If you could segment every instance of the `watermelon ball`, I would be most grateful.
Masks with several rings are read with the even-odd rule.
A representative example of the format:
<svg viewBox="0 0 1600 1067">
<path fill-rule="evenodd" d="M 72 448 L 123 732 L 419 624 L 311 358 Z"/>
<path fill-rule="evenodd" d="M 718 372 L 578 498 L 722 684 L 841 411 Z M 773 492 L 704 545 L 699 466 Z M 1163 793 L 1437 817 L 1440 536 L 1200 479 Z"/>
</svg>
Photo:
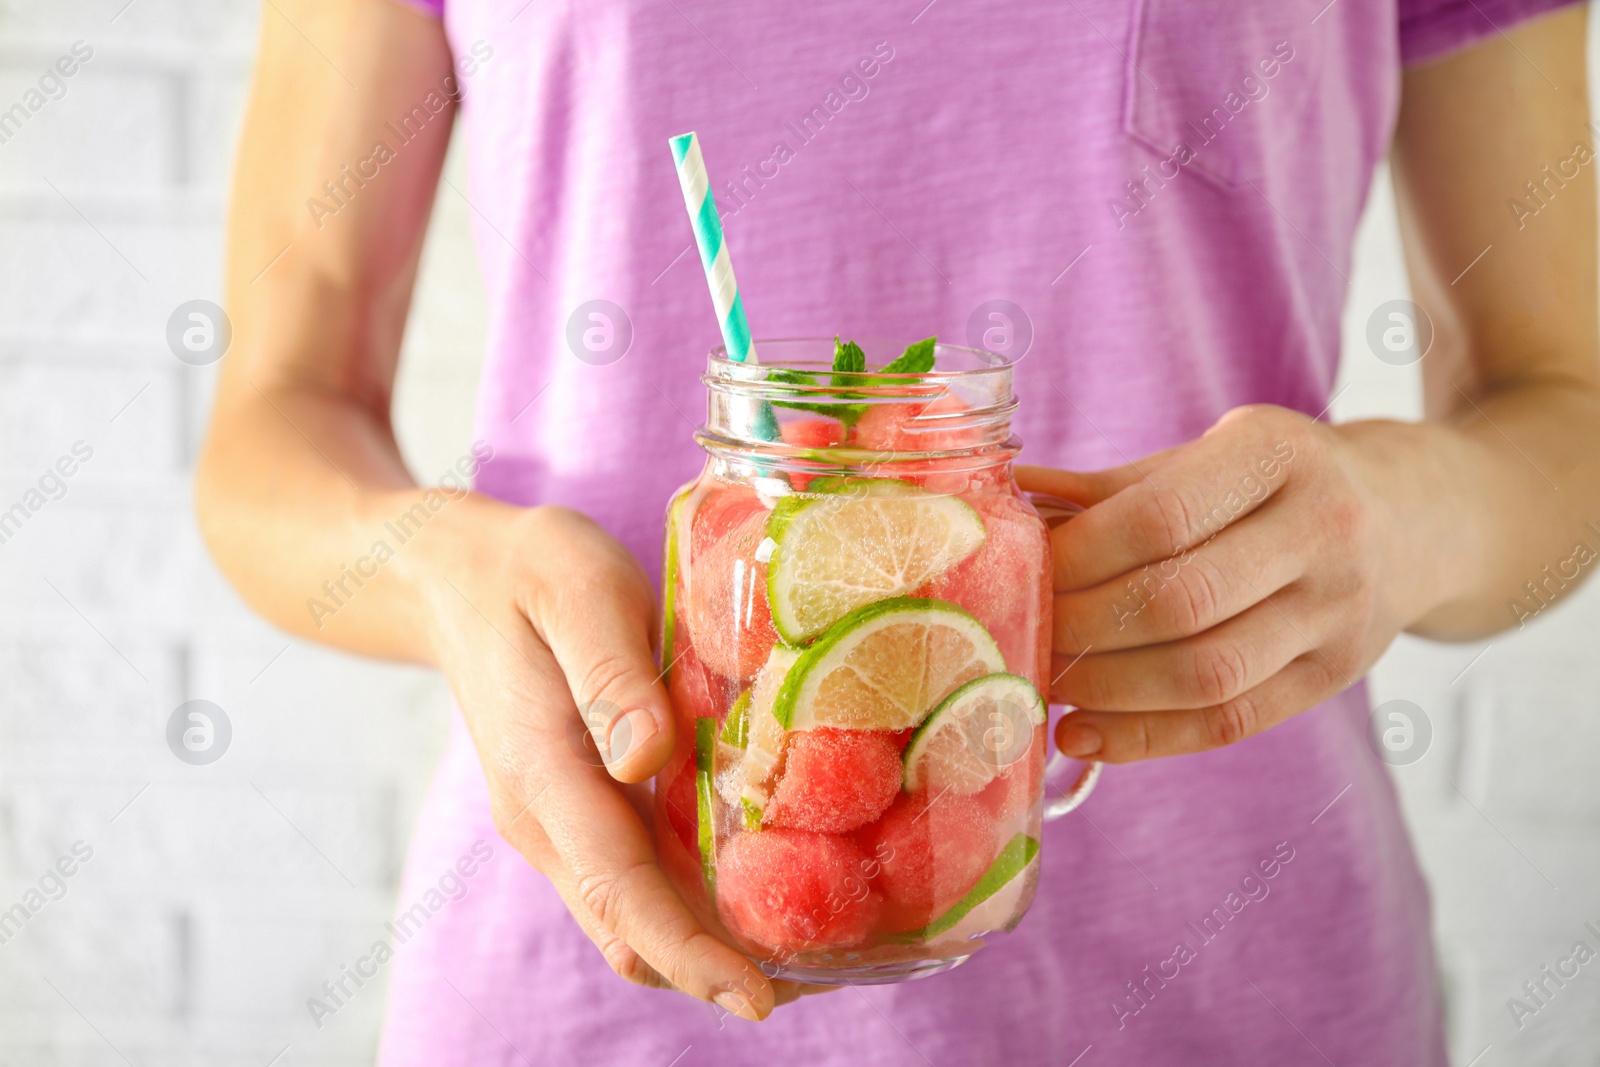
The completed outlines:
<svg viewBox="0 0 1600 1067">
<path fill-rule="evenodd" d="M 902 771 L 900 751 L 891 732 L 821 727 L 792 734 L 786 747 L 782 771 L 764 816 L 763 824 L 826 833 L 848 833 L 874 820 L 887 808 L 901 789 Z"/>
<path fill-rule="evenodd" d="M 717 715 L 715 695 L 724 685 L 705 665 L 694 648 L 690 646 L 678 648 L 676 661 L 670 665 L 668 684 L 669 697 L 679 721 L 692 726 L 696 718 Z"/>
<path fill-rule="evenodd" d="M 685 764 L 682 770 L 666 788 L 662 801 L 668 822 L 677 838 L 688 852 L 698 854 L 698 813 L 696 789 L 696 769 L 692 760 Z"/>
<path fill-rule="evenodd" d="M 703 664 L 693 648 L 679 646 L 677 660 L 672 664 L 668 679 L 668 693 L 675 717 L 675 746 L 672 766 L 681 759 L 693 763 L 694 723 L 698 717 L 715 716 L 723 704 L 716 699 L 725 684 Z"/>
<path fill-rule="evenodd" d="M 698 559 L 713 545 L 720 541 L 751 515 L 766 510 L 755 490 L 747 486 L 711 480 L 707 482 L 694 509 L 691 524 L 691 559 Z"/>
<path fill-rule="evenodd" d="M 688 603 L 689 630 L 695 649 L 704 664 L 719 675 L 736 682 L 749 681 L 765 661 L 777 639 L 766 595 L 767 565 L 754 557 L 766 534 L 768 513 L 757 501 L 756 509 L 735 518 L 723 536 L 708 541 L 691 563 Z M 730 518 L 725 514 L 717 515 L 718 522 Z"/>
<path fill-rule="evenodd" d="M 987 534 L 978 550 L 949 571 L 919 589 L 912 595 L 941 598 L 959 604 L 979 619 L 995 639 L 1009 668 L 1040 685 L 1049 675 L 1053 599 L 1050 544 L 1046 528 L 1024 501 L 1011 494 L 966 497 L 966 502 L 978 510 Z"/>
<path fill-rule="evenodd" d="M 717 886 L 718 913 L 729 930 L 746 942 L 779 956 L 822 949 L 842 949 L 859 945 L 876 926 L 882 903 L 867 878 L 873 864 L 854 841 L 844 837 L 793 829 L 771 828 L 732 836 L 719 848 Z"/>
<path fill-rule="evenodd" d="M 958 426 L 950 425 L 954 421 L 935 417 L 968 411 L 971 406 L 952 393 L 946 393 L 933 400 L 871 404 L 858 420 L 852 430 L 852 443 L 861 448 L 888 451 L 930 452 L 972 448 L 982 443 L 982 430 L 972 425 Z"/>
<path fill-rule="evenodd" d="M 882 928 L 894 932 L 921 928 L 946 911 L 972 888 L 999 851 L 996 821 L 975 798 L 948 791 L 931 797 L 924 791 L 899 798 L 881 819 L 858 834 L 859 843 L 879 864 L 875 884 L 885 898 Z"/>
<path fill-rule="evenodd" d="M 827 448 L 837 446 L 843 439 L 843 426 L 839 421 L 829 418 L 804 418 L 782 424 L 780 429 L 781 436 L 784 443 L 801 448 Z"/>
<path fill-rule="evenodd" d="M 1019 820 L 1028 813 L 1042 786 L 1045 757 L 1045 730 L 1036 726 L 1026 756 L 1001 769 L 996 778 L 977 794 L 976 798 L 997 824 L 1006 825 Z"/>
<path fill-rule="evenodd" d="M 779 427 L 783 443 L 799 449 L 826 449 L 840 445 L 844 435 L 844 427 L 839 421 L 829 418 L 806 418 L 784 423 Z M 788 475 L 792 488 L 798 492 L 806 491 L 814 475 L 793 469 Z"/>
</svg>

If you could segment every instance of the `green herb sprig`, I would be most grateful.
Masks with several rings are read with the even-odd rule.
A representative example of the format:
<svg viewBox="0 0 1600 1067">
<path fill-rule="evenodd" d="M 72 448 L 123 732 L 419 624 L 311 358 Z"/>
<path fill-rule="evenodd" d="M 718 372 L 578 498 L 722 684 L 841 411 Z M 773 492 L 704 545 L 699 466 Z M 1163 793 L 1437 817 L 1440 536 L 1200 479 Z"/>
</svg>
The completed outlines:
<svg viewBox="0 0 1600 1067">
<path fill-rule="evenodd" d="M 925 375 L 934 368 L 936 336 L 912 343 L 897 357 L 875 374 L 867 375 L 865 352 L 853 341 L 842 341 L 836 335 L 830 387 L 841 400 L 861 396 L 860 392 L 852 392 L 849 387 L 899 384 L 902 379 L 886 375 Z M 774 400 L 774 406 L 806 411 L 834 418 L 851 428 L 869 406 L 857 403 L 818 403 L 800 400 Z M 821 384 L 821 373 L 778 368 L 768 374 L 768 381 L 811 387 Z"/>
</svg>

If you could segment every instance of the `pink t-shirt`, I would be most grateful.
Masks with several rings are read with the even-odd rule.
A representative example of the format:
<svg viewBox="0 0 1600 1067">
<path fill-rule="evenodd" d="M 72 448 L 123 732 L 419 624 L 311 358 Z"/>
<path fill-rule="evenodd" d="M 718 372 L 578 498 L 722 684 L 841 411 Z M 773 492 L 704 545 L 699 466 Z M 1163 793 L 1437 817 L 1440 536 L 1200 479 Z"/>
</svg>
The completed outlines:
<svg viewBox="0 0 1600 1067">
<path fill-rule="evenodd" d="M 1490 35 L 1564 0 L 1076 0 L 995 5 L 956 0 L 866 6 L 832 0 L 450 0 L 443 14 L 464 90 L 474 218 L 492 314 L 477 433 L 495 449 L 478 488 L 516 503 L 560 502 L 587 511 L 657 571 L 664 503 L 702 464 L 690 434 L 704 407 L 698 372 L 719 336 L 677 185 L 667 137 L 699 131 L 753 328 L 757 336 L 940 337 L 1020 351 L 1018 429 L 1029 462 L 1092 469 L 1194 438 L 1234 405 L 1266 402 L 1321 413 L 1335 373 L 1353 230 L 1395 123 L 1401 67 Z M 1385 769 L 1368 746 L 1366 693 L 1360 688 L 1225 751 L 1109 769 L 1087 807 L 1046 829 L 1039 895 L 1017 933 L 954 971 L 925 981 L 812 996 L 753 1026 L 676 994 L 630 987 L 614 977 L 547 884 L 495 835 L 479 764 L 458 721 L 412 844 L 401 900 L 412 919 L 393 947 L 384 1067 L 553 1063 L 652 1065 L 1278 1064 L 1443 1065 L 1445 1058 L 1426 895 Z M 494 851 L 453 899 L 435 888 L 480 839 Z"/>
</svg>

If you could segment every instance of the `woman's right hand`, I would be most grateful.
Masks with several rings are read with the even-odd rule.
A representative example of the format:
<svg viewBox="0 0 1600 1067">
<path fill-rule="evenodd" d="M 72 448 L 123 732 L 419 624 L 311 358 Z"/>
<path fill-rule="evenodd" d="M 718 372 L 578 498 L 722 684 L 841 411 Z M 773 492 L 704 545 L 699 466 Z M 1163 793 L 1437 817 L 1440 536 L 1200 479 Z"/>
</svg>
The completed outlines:
<svg viewBox="0 0 1600 1067">
<path fill-rule="evenodd" d="M 454 520 L 437 533 L 431 522 L 418 578 L 431 603 L 435 654 L 461 706 L 488 780 L 495 825 L 505 839 L 548 879 L 617 975 L 641 985 L 674 987 L 752 1021 L 765 1017 L 777 1003 L 799 995 L 792 983 L 771 983 L 756 965 L 711 935 L 694 917 L 659 866 L 648 826 L 649 788 L 638 786 L 666 764 L 674 750 L 674 723 L 666 690 L 651 654 L 654 598 L 646 574 L 632 555 L 598 525 L 576 511 L 559 507 L 516 508 L 474 495 L 445 507 Z M 582 743 L 586 722 L 604 767 Z"/>
</svg>

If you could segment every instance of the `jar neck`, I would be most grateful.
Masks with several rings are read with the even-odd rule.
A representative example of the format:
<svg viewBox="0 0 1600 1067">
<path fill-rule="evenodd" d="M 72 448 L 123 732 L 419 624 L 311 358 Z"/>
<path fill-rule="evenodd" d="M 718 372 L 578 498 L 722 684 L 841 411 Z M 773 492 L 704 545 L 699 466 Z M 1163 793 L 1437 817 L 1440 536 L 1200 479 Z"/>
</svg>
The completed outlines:
<svg viewBox="0 0 1600 1067">
<path fill-rule="evenodd" d="M 695 439 L 716 461 L 766 470 L 796 470 L 813 473 L 870 471 L 873 475 L 893 477 L 897 468 L 973 470 L 1009 463 L 1021 447 L 1011 434 L 1011 420 L 1018 404 L 1012 391 L 1012 365 L 997 354 L 937 345 L 934 370 L 924 374 L 886 374 L 880 371 L 833 372 L 830 341 L 759 341 L 760 365 L 734 363 L 713 352 L 702 380 L 707 388 L 707 416 Z M 869 364 L 886 365 L 892 356 L 876 358 L 869 347 Z M 896 354 L 901 350 L 892 343 L 877 347 Z"/>
</svg>

